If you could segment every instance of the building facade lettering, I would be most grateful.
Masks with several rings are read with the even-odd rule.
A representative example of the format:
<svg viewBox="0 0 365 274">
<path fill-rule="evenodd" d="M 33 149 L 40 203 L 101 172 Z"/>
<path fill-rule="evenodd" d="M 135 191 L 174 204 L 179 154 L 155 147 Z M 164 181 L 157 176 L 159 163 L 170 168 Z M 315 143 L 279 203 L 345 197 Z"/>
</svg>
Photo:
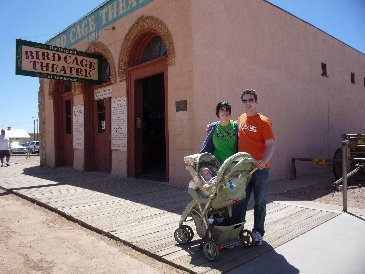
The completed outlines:
<svg viewBox="0 0 365 274">
<path fill-rule="evenodd" d="M 71 26 L 47 42 L 47 44 L 65 48 L 69 48 L 81 41 L 87 38 L 91 41 L 95 41 L 98 36 L 98 32 L 103 29 L 119 20 L 125 16 L 139 9 L 153 1 L 154 0 L 111 0 L 93 12 Z"/>
</svg>

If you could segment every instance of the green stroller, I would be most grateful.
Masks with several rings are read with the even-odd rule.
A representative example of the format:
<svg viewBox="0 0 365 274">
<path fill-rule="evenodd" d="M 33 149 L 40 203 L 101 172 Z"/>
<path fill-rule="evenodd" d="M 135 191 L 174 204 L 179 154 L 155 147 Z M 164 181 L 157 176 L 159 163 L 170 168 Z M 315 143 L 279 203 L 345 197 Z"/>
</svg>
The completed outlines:
<svg viewBox="0 0 365 274">
<path fill-rule="evenodd" d="M 187 244 L 194 238 L 194 232 L 191 226 L 184 224 L 185 222 L 194 221 L 196 232 L 201 239 L 200 247 L 202 247 L 205 257 L 212 262 L 218 258 L 223 248 L 229 248 L 234 246 L 240 244 L 244 247 L 251 247 L 253 244 L 253 237 L 252 232 L 244 228 L 244 222 L 239 221 L 232 219 L 232 206 L 238 201 L 246 197 L 246 186 L 255 170 L 256 161 L 248 153 L 239 152 L 225 160 L 221 166 L 217 159 L 210 153 L 195 154 L 184 157 L 186 168 L 189 171 L 195 182 L 200 181 L 202 186 L 198 189 L 188 188 L 188 192 L 192 198 L 192 200 L 185 209 L 180 219 L 179 226 L 174 233 L 174 237 L 178 244 Z M 216 175 L 214 186 L 209 196 L 202 195 L 202 191 L 208 184 L 198 172 L 204 167 L 209 168 L 213 175 Z"/>
</svg>

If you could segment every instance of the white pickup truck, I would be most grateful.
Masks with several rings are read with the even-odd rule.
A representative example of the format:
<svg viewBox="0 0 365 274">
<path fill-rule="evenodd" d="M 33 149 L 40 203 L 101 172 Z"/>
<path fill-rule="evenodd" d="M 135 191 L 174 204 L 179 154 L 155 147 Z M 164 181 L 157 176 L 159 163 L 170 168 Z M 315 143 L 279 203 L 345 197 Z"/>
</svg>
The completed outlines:
<svg viewBox="0 0 365 274">
<path fill-rule="evenodd" d="M 30 149 L 30 153 L 35 154 L 33 153 L 38 153 L 39 155 L 39 147 L 40 149 L 39 141 L 33 141 L 29 142 L 28 148 Z"/>
</svg>

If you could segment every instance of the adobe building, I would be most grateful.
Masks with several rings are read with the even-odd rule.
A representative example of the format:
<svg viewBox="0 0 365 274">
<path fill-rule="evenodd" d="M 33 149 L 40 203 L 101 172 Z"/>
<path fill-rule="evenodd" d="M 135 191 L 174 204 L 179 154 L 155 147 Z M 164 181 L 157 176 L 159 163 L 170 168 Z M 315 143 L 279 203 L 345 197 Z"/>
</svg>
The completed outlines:
<svg viewBox="0 0 365 274">
<path fill-rule="evenodd" d="M 52 167 L 69 166 L 81 171 L 101 171 L 125 177 L 153 178 L 177 184 L 185 184 L 189 177 L 183 162 L 183 157 L 198 152 L 205 136 L 207 123 L 216 120 L 215 107 L 218 101 L 227 100 L 232 104 L 232 117 L 237 118 L 244 110 L 239 98 L 241 90 L 252 87 L 259 93 L 259 111 L 272 119 L 275 135 L 275 153 L 271 162 L 271 180 L 290 178 L 291 157 L 311 157 L 332 158 L 336 148 L 340 147 L 342 133 L 365 133 L 365 55 L 304 21 L 265 1 L 158 0 L 109 0 L 47 42 L 54 45 L 102 55 L 103 83 L 97 85 L 58 80 L 40 79 L 39 110 L 41 133 L 41 164 Z M 298 169 L 299 175 L 316 171 L 311 165 Z"/>
</svg>

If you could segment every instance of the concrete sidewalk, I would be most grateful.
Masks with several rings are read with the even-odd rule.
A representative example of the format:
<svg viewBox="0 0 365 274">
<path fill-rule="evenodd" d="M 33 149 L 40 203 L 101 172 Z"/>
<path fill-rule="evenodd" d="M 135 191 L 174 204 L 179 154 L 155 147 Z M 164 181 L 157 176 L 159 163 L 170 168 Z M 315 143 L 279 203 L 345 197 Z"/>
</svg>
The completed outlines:
<svg viewBox="0 0 365 274">
<path fill-rule="evenodd" d="M 302 235 L 247 263 L 229 272 L 230 274 L 247 273 L 303 273 L 354 274 L 360 274 L 365 273 L 365 262 L 364 258 L 365 248 L 365 238 L 364 234 L 365 228 L 365 218 L 353 216 L 349 214 L 343 213 L 325 223 Z"/>
<path fill-rule="evenodd" d="M 303 177 L 293 181 L 284 181 L 270 184 L 270 190 L 267 220 L 267 232 L 263 246 L 247 249 L 239 249 L 223 250 L 218 262 L 207 262 L 196 243 L 199 238 L 195 237 L 191 244 L 183 246 L 177 245 L 172 235 L 177 227 L 180 216 L 185 207 L 191 201 L 184 188 L 165 183 L 143 180 L 121 178 L 108 174 L 93 172 L 78 172 L 68 168 L 53 168 L 39 167 L 36 156 L 30 159 L 14 158 L 10 167 L 0 169 L 0 187 L 31 200 L 89 228 L 126 244 L 157 259 L 193 273 L 217 273 L 221 272 L 242 273 L 365 273 L 363 256 L 365 237 L 361 232 L 365 231 L 364 210 L 348 209 L 353 215 L 341 213 L 341 207 L 302 201 L 289 201 L 277 195 L 291 189 L 318 183 L 324 178 L 317 177 Z M 252 209 L 248 214 L 247 229 L 252 228 Z"/>
<path fill-rule="evenodd" d="M 303 273 L 354 274 L 365 273 L 365 209 L 361 209 L 348 207 L 347 212 L 343 212 L 343 207 L 327 204 L 305 201 L 288 200 L 284 197 L 276 196 L 279 194 L 289 190 L 300 188 L 304 186 L 310 187 L 319 183 L 328 181 L 332 182 L 331 177 L 332 173 L 319 175 L 300 177 L 293 181 L 289 180 L 270 185 L 270 192 L 269 199 L 278 203 L 289 204 L 302 207 L 338 213 L 337 216 L 290 241 L 243 265 L 236 268 L 228 273 L 232 274 L 245 273 Z"/>
<path fill-rule="evenodd" d="M 331 177 L 332 173 L 319 175 L 300 177 L 293 181 L 289 180 L 275 184 L 271 184 L 269 189 L 270 193 L 269 198 L 271 201 L 324 211 L 337 213 L 339 214 L 335 217 L 292 240 L 287 242 L 280 246 L 229 272 L 230 274 L 247 273 L 306 273 L 310 274 L 315 273 L 341 274 L 345 273 L 350 274 L 356 274 L 365 273 L 365 233 L 365 209 L 361 209 L 348 207 L 347 212 L 343 212 L 343 207 L 327 204 L 306 201 L 286 200 L 288 199 L 277 195 L 289 190 L 300 188 L 304 186 L 309 187 L 322 182 L 332 182 Z"/>
</svg>

